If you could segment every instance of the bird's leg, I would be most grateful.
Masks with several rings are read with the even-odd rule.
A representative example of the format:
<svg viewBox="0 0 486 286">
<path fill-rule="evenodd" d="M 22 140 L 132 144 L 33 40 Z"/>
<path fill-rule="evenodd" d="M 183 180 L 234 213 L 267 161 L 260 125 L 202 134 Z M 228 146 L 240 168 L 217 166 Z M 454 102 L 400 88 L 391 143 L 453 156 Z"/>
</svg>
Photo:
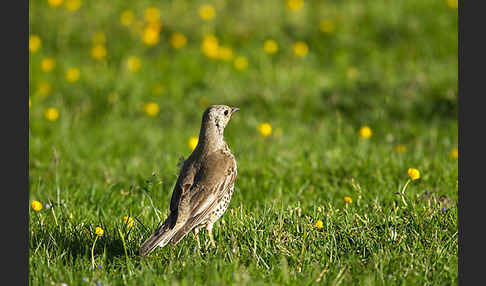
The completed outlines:
<svg viewBox="0 0 486 286">
<path fill-rule="evenodd" d="M 201 249 L 200 242 L 198 235 L 199 230 L 198 229 L 197 227 L 193 229 L 193 233 L 197 242 L 198 248 Z"/>
<path fill-rule="evenodd" d="M 213 224 L 212 223 L 208 223 L 206 226 L 206 230 L 208 231 L 208 234 L 210 238 L 211 245 L 215 248 L 216 246 L 213 236 L 212 231 Z"/>
</svg>

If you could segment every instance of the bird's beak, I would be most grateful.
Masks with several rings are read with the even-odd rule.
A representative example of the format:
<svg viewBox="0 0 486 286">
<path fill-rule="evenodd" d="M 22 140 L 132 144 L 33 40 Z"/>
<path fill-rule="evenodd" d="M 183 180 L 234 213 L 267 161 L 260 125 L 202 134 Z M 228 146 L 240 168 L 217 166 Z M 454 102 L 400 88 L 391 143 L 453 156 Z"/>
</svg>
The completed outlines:
<svg viewBox="0 0 486 286">
<path fill-rule="evenodd" d="M 231 112 L 232 110 L 232 114 L 237 111 L 241 109 L 237 107 L 232 107 Z"/>
</svg>

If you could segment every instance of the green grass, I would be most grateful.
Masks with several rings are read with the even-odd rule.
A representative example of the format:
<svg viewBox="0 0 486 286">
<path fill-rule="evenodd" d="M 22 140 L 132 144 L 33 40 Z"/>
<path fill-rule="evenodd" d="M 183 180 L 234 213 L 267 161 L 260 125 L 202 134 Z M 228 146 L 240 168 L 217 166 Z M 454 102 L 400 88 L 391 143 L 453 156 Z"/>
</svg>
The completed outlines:
<svg viewBox="0 0 486 286">
<path fill-rule="evenodd" d="M 360 0 L 340 1 L 305 1 L 304 8 L 295 14 L 287 10 L 284 1 L 209 2 L 216 8 L 216 19 L 204 24 L 197 14 L 201 1 L 127 1 L 84 1 L 78 11 L 47 7 L 47 1 L 30 2 L 30 29 L 43 40 L 41 50 L 30 53 L 30 87 L 29 158 L 30 198 L 53 206 L 39 212 L 29 209 L 29 282 L 33 285 L 96 285 L 97 281 L 107 285 L 256 285 L 265 284 L 306 285 L 452 285 L 457 283 L 457 160 L 448 155 L 457 144 L 457 10 L 449 8 L 446 1 L 376 1 L 368 5 Z M 236 191 L 225 215 L 214 226 L 216 250 L 207 245 L 199 251 L 191 233 L 175 247 L 158 248 L 147 259 L 135 256 L 139 246 L 166 216 L 180 158 L 189 156 L 188 139 L 198 134 L 201 117 L 207 103 L 241 107 L 225 130 L 225 137 L 239 164 Z M 148 6 L 159 7 L 163 25 L 160 42 L 154 47 L 145 46 L 138 36 L 120 24 L 120 12 L 130 8 L 141 21 Z M 204 33 L 214 33 L 223 45 L 231 47 L 235 55 L 248 58 L 248 68 L 240 71 L 230 62 L 207 59 L 199 49 Z M 92 34 L 102 31 L 106 34 L 107 59 L 98 62 L 90 57 Z M 167 41 L 172 32 L 184 32 L 189 42 L 182 50 L 174 50 Z M 405 193 L 406 207 L 397 193 L 408 180 L 407 169 L 413 167 L 420 170 L 421 178 L 410 183 Z M 127 72 L 124 61 L 131 55 L 139 57 L 143 66 L 138 73 Z M 295 41 L 306 41 L 310 51 L 303 59 L 293 55 L 292 46 Z M 95 262 L 103 268 L 91 270 L 91 250 L 97 225 L 106 231 L 95 243 Z M 64 77 L 66 69 L 75 66 L 81 70 L 80 80 L 69 84 Z M 264 54 L 263 42 L 272 37 L 280 46 L 276 55 Z M 147 101 L 155 101 L 161 109 L 158 115 L 150 118 L 142 110 Z M 337 29 L 329 34 L 319 31 L 319 19 L 332 19 Z M 40 61 L 46 57 L 56 58 L 56 68 L 47 74 L 41 70 Z M 269 121 L 274 131 L 267 139 L 258 133 L 257 125 Z M 48 106 L 60 110 L 59 119 L 52 123 L 43 116 Z M 359 128 L 366 125 L 373 130 L 372 138 L 359 138 Z M 49 82 L 53 90 L 45 96 L 38 91 L 40 82 Z M 124 215 L 136 218 L 132 230 L 123 225 Z M 346 76 L 351 67 L 359 71 L 356 79 Z M 164 85 L 161 95 L 152 91 L 153 84 Z M 400 154 L 393 149 L 399 144 L 406 145 L 406 152 Z M 208 239 L 206 231 L 199 232 L 203 245 Z M 318 219 L 324 221 L 322 230 L 313 226 Z M 344 202 L 345 195 L 352 198 L 350 205 Z"/>
</svg>

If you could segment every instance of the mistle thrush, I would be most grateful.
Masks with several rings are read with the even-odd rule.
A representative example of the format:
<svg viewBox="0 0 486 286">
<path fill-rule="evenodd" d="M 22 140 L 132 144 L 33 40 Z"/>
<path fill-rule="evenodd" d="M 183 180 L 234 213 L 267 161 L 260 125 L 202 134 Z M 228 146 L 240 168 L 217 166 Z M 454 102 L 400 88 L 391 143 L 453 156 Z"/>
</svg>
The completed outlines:
<svg viewBox="0 0 486 286">
<path fill-rule="evenodd" d="M 175 245 L 192 230 L 199 246 L 198 229 L 204 225 L 208 233 L 212 246 L 216 246 L 213 238 L 212 231 L 213 224 L 221 217 L 227 208 L 232 196 L 237 171 L 236 160 L 223 137 L 223 132 L 231 117 L 239 108 L 233 108 L 223 105 L 213 105 L 206 109 L 202 117 L 202 122 L 199 135 L 198 144 L 189 157 L 183 162 L 172 196 L 170 204 L 170 213 L 162 225 L 139 247 L 139 255 L 146 256 L 158 246 L 163 247 L 169 243 Z"/>
</svg>

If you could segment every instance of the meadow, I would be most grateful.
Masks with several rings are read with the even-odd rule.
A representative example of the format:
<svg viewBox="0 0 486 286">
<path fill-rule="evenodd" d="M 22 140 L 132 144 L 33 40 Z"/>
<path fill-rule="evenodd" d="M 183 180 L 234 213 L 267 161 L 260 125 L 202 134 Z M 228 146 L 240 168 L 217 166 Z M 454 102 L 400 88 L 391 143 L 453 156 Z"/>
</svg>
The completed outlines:
<svg viewBox="0 0 486 286">
<path fill-rule="evenodd" d="M 284 0 L 254 1 L 131 1 L 31 0 L 29 6 L 29 202 L 29 285 L 455 285 L 457 280 L 457 172 L 457 0 L 337 1 Z M 235 192 L 226 213 L 213 229 L 217 247 L 211 248 L 206 231 L 199 232 L 203 247 L 199 250 L 192 234 L 173 247 L 158 249 L 145 259 L 136 256 L 138 248 L 166 216 L 181 157 L 189 156 L 197 139 L 203 110 L 213 103 L 240 107 L 225 130 L 225 138 L 239 163 Z"/>
</svg>

